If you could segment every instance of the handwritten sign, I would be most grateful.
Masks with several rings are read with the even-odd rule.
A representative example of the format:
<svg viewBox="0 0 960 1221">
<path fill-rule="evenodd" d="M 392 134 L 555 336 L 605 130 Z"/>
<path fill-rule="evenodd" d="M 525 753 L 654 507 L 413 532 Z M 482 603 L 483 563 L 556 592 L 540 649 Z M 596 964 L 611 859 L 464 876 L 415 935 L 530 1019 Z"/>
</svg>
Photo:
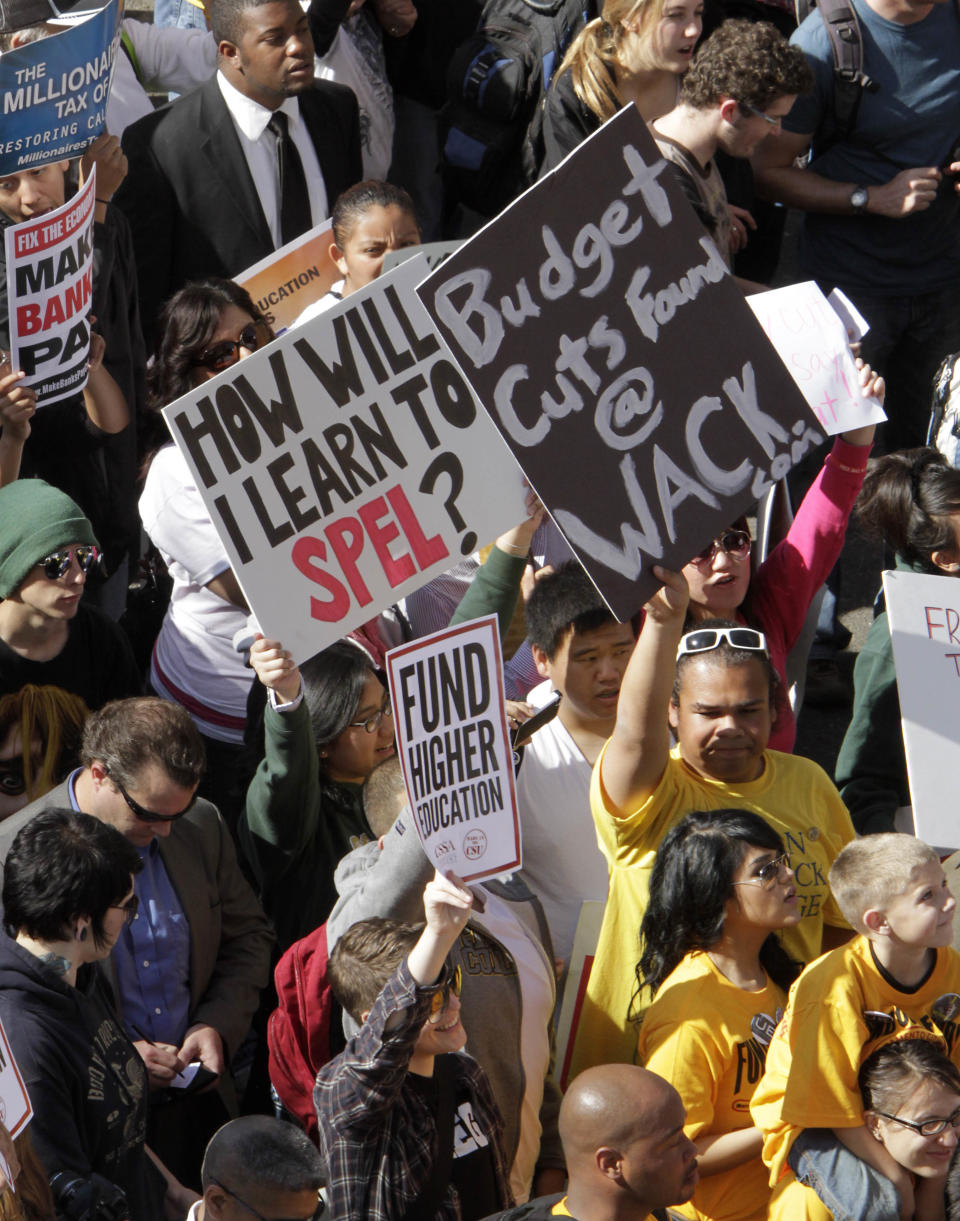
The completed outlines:
<svg viewBox="0 0 960 1221">
<path fill-rule="evenodd" d="M 521 865 L 521 841 L 512 757 L 507 730 L 497 616 L 492 615 L 442 631 L 390 651 L 386 659 L 399 756 L 413 820 L 429 860 L 441 871 L 452 869 L 466 881 L 512 872 Z"/>
<path fill-rule="evenodd" d="M 306 307 L 321 299 L 342 275 L 330 256 L 329 249 L 332 242 L 332 222 L 327 220 L 271 254 L 234 278 L 249 294 L 278 336 L 289 328 Z"/>
<path fill-rule="evenodd" d="M 33 1117 L 32 1105 L 4 1029 L 0 1022 L 0 1121 L 6 1126 L 12 1137 L 16 1137 L 27 1125 Z"/>
<path fill-rule="evenodd" d="M 960 848 L 960 824 L 956 816 L 956 778 L 960 773 L 960 581 L 953 577 L 887 570 L 883 574 L 883 587 L 891 634 L 916 835 L 940 849 Z"/>
<path fill-rule="evenodd" d="M 428 242 L 415 247 L 404 247 L 388 253 L 385 257 L 383 263 L 383 271 L 387 271 L 418 254 L 422 254 L 426 262 L 425 275 L 427 269 L 432 270 L 463 245 L 462 239 Z"/>
<path fill-rule="evenodd" d="M 54 35 L 0 54 L 0 177 L 80 155 L 105 127 L 107 102 L 116 54 L 120 44 L 120 25 L 123 13 L 123 0 L 109 0 L 103 7 L 90 10 L 90 16 Z"/>
<path fill-rule="evenodd" d="M 747 302 L 782 359 L 788 371 L 827 434 L 832 435 L 886 420 L 886 415 L 876 398 L 861 393 L 858 374 L 850 348 L 845 322 L 814 282 L 805 282 L 749 296 Z"/>
<path fill-rule="evenodd" d="M 654 562 L 678 569 L 823 439 L 813 417 L 677 185 L 634 106 L 629 105 L 436 269 L 417 291 L 540 497 L 614 613 L 625 620 L 655 591 Z"/>
<path fill-rule="evenodd" d="M 299 663 L 526 517 L 523 483 L 518 468 L 445 348 L 413 291 L 422 271 L 415 259 L 353 294 L 329 311 L 290 331 L 165 409 L 164 416 L 189 465 L 245 595 L 266 633 L 283 641 Z"/>
<path fill-rule="evenodd" d="M 25 383 L 36 390 L 39 406 L 74 395 L 87 384 L 90 341 L 89 311 L 92 292 L 95 166 L 87 182 L 64 206 L 35 219 L 7 227 L 5 231 L 6 268 L 12 369 L 21 369 L 26 375 Z"/>
</svg>

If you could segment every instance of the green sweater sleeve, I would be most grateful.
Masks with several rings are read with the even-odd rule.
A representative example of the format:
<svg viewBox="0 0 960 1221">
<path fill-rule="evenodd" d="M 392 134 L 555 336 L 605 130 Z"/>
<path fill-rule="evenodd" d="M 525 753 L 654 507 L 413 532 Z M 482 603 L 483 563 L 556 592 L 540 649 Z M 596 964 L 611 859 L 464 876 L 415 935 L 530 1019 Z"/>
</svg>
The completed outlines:
<svg viewBox="0 0 960 1221">
<path fill-rule="evenodd" d="M 520 591 L 520 583 L 526 564 L 526 557 L 512 557 L 494 545 L 486 561 L 480 568 L 450 621 L 451 626 L 492 613 L 498 615 L 500 635 L 502 641 L 513 617 Z"/>
<path fill-rule="evenodd" d="M 295 864 L 316 835 L 320 806 L 318 763 L 309 714 L 305 701 L 292 711 L 280 713 L 268 702 L 265 711 L 265 754 L 248 789 L 244 812 L 239 824 L 239 838 L 248 859 L 254 867 L 261 886 L 268 886 Z"/>
</svg>

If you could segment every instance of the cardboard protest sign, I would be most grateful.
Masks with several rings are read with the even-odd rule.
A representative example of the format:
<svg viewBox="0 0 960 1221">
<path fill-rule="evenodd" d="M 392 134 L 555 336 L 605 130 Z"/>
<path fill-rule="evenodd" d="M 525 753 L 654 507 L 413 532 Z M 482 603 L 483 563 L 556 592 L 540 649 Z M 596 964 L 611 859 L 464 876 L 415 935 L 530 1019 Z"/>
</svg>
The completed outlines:
<svg viewBox="0 0 960 1221">
<path fill-rule="evenodd" d="M 383 270 L 387 271 L 420 253 L 426 261 L 425 275 L 427 269 L 432 270 L 463 245 L 462 239 L 426 243 L 412 247 L 404 247 L 388 253 L 385 257 L 383 263 Z"/>
<path fill-rule="evenodd" d="M 164 415 L 224 543 L 244 593 L 265 633 L 281 640 L 301 662 L 527 516 L 520 471 L 439 338 L 413 290 L 422 273 L 415 259 L 353 294 L 335 308 L 294 329 L 166 408 Z"/>
<path fill-rule="evenodd" d="M 96 179 L 94 166 L 86 183 L 62 208 L 5 229 L 7 291 L 9 306 L 10 358 L 12 368 L 26 373 L 25 384 L 35 388 L 40 406 L 76 394 L 87 384 L 90 343 L 89 309 L 92 295 L 94 218 Z"/>
<path fill-rule="evenodd" d="M 508 735 L 497 615 L 492 615 L 432 634 L 387 653 L 387 666 L 398 751 L 413 821 L 428 858 L 438 871 L 452 870 L 466 881 L 512 872 L 521 865 L 521 834 L 517 811 L 513 760 Z"/>
<path fill-rule="evenodd" d="M 747 297 L 747 301 L 800 391 L 816 415 L 824 431 L 830 435 L 885 421 L 887 416 L 878 400 L 862 394 L 844 319 L 831 305 L 818 286 L 812 281 L 792 285 Z"/>
<path fill-rule="evenodd" d="M 16 1137 L 26 1126 L 33 1117 L 33 1111 L 31 1102 L 2 1025 L 0 1023 L 0 1121 L 6 1126 L 12 1137 Z"/>
<path fill-rule="evenodd" d="M 606 903 L 596 900 L 583 900 L 581 907 L 565 982 L 558 1025 L 556 1062 L 559 1067 L 558 1079 L 561 1089 L 565 1090 L 570 1080 L 570 1070 L 588 983 L 596 953 Z"/>
<path fill-rule="evenodd" d="M 897 571 L 884 571 L 883 584 L 897 678 L 904 741 L 916 834 L 939 849 L 960 848 L 960 824 L 956 816 L 956 778 L 960 771 L 960 583 L 954 577 Z"/>
<path fill-rule="evenodd" d="M 108 0 L 104 5 L 89 9 L 90 15 L 56 34 L 0 55 L 0 176 L 80 155 L 105 127 L 106 103 L 119 44 L 123 0 Z"/>
<path fill-rule="evenodd" d="M 659 585 L 649 570 L 654 562 L 678 568 L 748 507 L 823 438 L 807 407 L 676 184 L 634 106 L 628 106 L 449 258 L 417 290 L 535 489 L 615 614 L 622 619 L 635 612 Z"/>
<path fill-rule="evenodd" d="M 333 240 L 331 220 L 327 220 L 276 251 L 234 278 L 236 282 L 246 289 L 277 335 L 282 334 L 308 306 L 321 299 L 342 275 L 330 257 L 329 248 Z"/>
</svg>

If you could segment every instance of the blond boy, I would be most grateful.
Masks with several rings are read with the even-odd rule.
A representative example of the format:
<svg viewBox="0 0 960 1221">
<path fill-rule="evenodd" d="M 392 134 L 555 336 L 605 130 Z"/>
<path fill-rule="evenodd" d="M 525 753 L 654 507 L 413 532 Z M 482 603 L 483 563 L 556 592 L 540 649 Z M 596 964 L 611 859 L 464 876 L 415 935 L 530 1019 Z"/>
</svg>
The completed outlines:
<svg viewBox="0 0 960 1221">
<path fill-rule="evenodd" d="M 808 965 L 791 990 L 787 1010 L 769 1046 L 765 1071 L 750 1107 L 755 1123 L 764 1133 L 763 1159 L 770 1168 L 773 1187 L 789 1169 L 815 1190 L 838 1221 L 881 1215 L 913 1216 L 912 1180 L 864 1126 L 857 1071 L 878 1043 L 914 1030 L 940 1032 L 952 1059 L 960 1063 L 957 1019 L 960 1014 L 960 956 L 951 948 L 954 901 L 935 850 L 911 836 L 891 833 L 865 837 L 844 847 L 829 871 L 829 883 L 838 906 L 859 936 Z"/>
</svg>

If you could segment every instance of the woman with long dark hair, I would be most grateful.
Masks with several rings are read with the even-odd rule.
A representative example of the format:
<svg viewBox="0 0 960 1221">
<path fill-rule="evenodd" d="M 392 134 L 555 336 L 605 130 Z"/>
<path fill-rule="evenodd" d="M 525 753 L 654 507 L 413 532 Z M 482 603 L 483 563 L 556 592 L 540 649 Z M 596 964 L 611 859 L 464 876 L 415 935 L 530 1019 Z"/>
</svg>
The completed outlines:
<svg viewBox="0 0 960 1221">
<path fill-rule="evenodd" d="M 649 904 L 641 926 L 642 955 L 636 969 L 638 993 L 648 987 L 654 998 L 642 1019 L 638 1049 L 641 1062 L 677 1087 L 686 1109 L 685 1133 L 698 1145 L 700 1179 L 691 1201 L 699 1217 L 712 1221 L 765 1221 L 770 1195 L 768 1173 L 761 1160 L 762 1134 L 752 1124 L 748 1104 L 762 1072 L 767 1044 L 786 1002 L 786 992 L 801 968 L 788 957 L 777 936 L 778 930 L 798 924 L 800 914 L 793 875 L 782 839 L 761 816 L 743 809 L 721 809 L 688 814 L 662 841 L 652 873 Z"/>
</svg>

